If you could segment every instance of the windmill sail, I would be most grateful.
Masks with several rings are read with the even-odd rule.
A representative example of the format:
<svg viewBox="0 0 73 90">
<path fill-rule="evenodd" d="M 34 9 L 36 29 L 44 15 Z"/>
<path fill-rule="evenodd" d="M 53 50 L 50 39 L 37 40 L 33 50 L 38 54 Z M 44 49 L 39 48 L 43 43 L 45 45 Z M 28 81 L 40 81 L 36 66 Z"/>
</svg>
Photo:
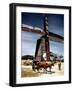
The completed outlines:
<svg viewBox="0 0 73 90">
<path fill-rule="evenodd" d="M 44 35 L 45 34 L 44 30 L 38 27 L 36 28 L 28 25 L 22 24 L 22 31 L 25 32 L 25 31 L 28 32 L 37 33 L 35 34 Z M 49 40 L 61 43 L 64 43 L 64 37 L 56 34 L 52 32 L 49 31 L 48 35 L 49 33 Z"/>
</svg>

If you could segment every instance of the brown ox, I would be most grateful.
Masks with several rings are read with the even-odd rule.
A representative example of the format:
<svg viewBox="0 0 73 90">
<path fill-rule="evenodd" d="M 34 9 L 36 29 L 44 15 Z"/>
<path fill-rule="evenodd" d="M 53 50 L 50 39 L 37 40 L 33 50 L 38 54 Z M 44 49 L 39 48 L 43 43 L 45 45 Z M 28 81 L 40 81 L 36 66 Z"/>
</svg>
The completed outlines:
<svg viewBox="0 0 73 90">
<path fill-rule="evenodd" d="M 34 61 L 32 67 L 33 70 L 35 71 L 36 68 L 38 72 L 41 68 L 42 68 L 46 70 L 48 69 L 46 68 L 49 68 L 51 73 L 51 69 L 53 65 L 54 67 L 54 63 L 50 61 Z"/>
</svg>

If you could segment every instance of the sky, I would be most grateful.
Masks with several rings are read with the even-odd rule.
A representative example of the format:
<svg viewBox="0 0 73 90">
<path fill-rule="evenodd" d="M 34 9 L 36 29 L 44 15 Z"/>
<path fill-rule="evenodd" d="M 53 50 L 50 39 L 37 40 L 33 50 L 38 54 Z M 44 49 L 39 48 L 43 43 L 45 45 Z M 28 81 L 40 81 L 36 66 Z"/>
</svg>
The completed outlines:
<svg viewBox="0 0 73 90">
<path fill-rule="evenodd" d="M 42 36 L 34 33 L 28 32 L 23 32 L 23 30 L 21 35 L 22 39 L 22 42 L 21 40 L 22 44 L 21 50 L 22 56 L 25 55 L 33 55 L 34 57 L 35 53 L 36 45 L 37 39 L 38 39 Z M 58 14 L 47 14 L 48 16 L 48 31 L 52 32 L 59 35 L 64 37 L 64 15 Z M 42 14 L 26 13 L 22 13 L 22 18 L 21 16 L 22 20 L 21 23 L 24 24 L 29 25 L 34 27 L 38 27 L 42 29 L 43 31 L 44 27 L 44 20 L 43 22 L 44 18 L 44 15 Z M 64 44 L 62 43 L 51 41 L 50 42 L 50 51 L 51 51 L 59 55 L 65 56 L 64 55 Z"/>
</svg>

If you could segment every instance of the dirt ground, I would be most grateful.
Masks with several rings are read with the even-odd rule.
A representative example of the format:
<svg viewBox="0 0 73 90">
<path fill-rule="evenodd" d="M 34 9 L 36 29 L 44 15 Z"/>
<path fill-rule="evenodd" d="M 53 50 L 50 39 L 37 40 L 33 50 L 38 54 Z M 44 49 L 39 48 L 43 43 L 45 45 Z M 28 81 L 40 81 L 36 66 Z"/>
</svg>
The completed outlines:
<svg viewBox="0 0 73 90">
<path fill-rule="evenodd" d="M 57 63 L 53 66 L 52 67 L 51 72 L 49 72 L 49 68 L 48 67 L 47 72 L 43 70 L 43 69 L 38 72 L 37 70 L 35 71 L 32 70 L 32 65 L 25 65 L 27 66 L 21 65 L 21 77 L 34 77 L 47 76 L 59 76 L 64 75 L 64 63 L 62 61 L 61 66 L 61 70 L 59 70 L 58 63 Z"/>
</svg>

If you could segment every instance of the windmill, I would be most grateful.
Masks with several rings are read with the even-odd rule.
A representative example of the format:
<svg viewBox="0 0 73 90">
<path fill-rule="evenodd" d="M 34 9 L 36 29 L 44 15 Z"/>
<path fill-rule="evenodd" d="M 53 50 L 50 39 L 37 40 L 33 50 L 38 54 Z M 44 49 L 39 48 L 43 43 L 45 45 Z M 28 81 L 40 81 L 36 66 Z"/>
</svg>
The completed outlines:
<svg viewBox="0 0 73 90">
<path fill-rule="evenodd" d="M 49 68 L 50 73 L 51 71 L 51 67 L 54 66 L 54 65 L 50 59 L 50 52 L 49 39 L 48 25 L 48 16 L 46 15 L 44 15 L 44 35 L 41 36 L 40 39 L 37 40 L 37 42 L 35 54 L 35 59 L 33 63 L 33 67 L 32 65 L 33 70 L 37 69 L 38 71 L 41 67 L 42 68 L 46 71 L 47 71 L 48 66 Z"/>
<path fill-rule="evenodd" d="M 36 60 L 42 61 L 43 57 L 44 59 L 45 60 L 50 61 L 50 50 L 49 41 L 49 37 L 48 24 L 48 16 L 46 15 L 44 15 L 44 35 L 41 36 L 43 37 L 39 37 L 41 38 L 37 40 L 36 51 L 35 52 L 35 56 Z"/>
</svg>

